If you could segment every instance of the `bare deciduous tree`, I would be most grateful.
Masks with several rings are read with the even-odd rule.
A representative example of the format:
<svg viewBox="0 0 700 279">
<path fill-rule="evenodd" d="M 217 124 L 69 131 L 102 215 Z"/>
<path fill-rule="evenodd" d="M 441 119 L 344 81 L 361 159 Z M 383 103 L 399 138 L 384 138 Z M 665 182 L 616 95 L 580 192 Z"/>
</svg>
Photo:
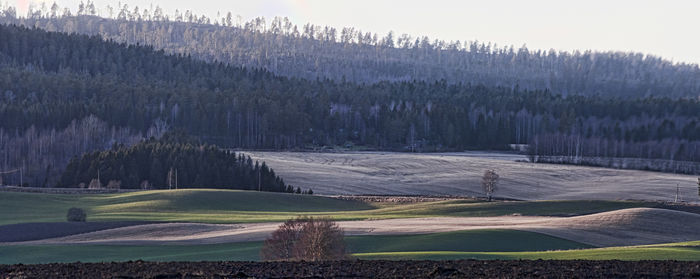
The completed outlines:
<svg viewBox="0 0 700 279">
<path fill-rule="evenodd" d="M 292 259 L 296 257 L 296 252 L 295 252 L 301 229 L 305 220 L 301 218 L 293 219 L 287 221 L 278 227 L 265 242 L 265 244 L 261 251 L 261 257 L 265 260 L 279 260 Z"/>
<path fill-rule="evenodd" d="M 332 260 L 337 260 L 344 259 L 346 254 L 342 230 L 336 223 L 329 219 L 325 218 L 314 218 L 300 217 L 284 222 L 265 242 L 265 244 L 261 251 L 261 255 L 264 260 L 304 260 L 309 261 Z"/>
<path fill-rule="evenodd" d="M 91 189 L 101 189 L 102 187 L 102 186 L 101 182 L 97 179 L 92 179 L 90 183 L 89 184 L 88 188 Z"/>
<path fill-rule="evenodd" d="M 117 189 L 117 190 L 121 188 L 121 181 L 117 180 L 110 180 L 107 185 L 107 189 Z"/>
<path fill-rule="evenodd" d="M 297 254 L 300 259 L 313 261 L 328 260 L 339 260 L 345 258 L 345 245 L 343 236 L 344 234 L 341 228 L 336 223 L 329 219 L 309 219 L 302 228 L 299 241 L 297 247 Z"/>
<path fill-rule="evenodd" d="M 482 186 L 484 193 L 487 195 L 489 203 L 492 199 L 492 194 L 497 190 L 497 186 L 499 178 L 499 175 L 493 170 L 486 170 L 482 178 Z"/>
<path fill-rule="evenodd" d="M 171 169 L 169 170 L 166 178 L 166 182 L 168 185 L 168 189 L 172 189 L 174 184 L 175 184 L 175 172 L 173 168 L 169 168 Z"/>
<path fill-rule="evenodd" d="M 150 190 L 151 188 L 151 186 L 148 180 L 143 180 L 145 181 L 142 181 L 140 185 L 141 185 L 141 189 L 144 190 Z"/>
</svg>

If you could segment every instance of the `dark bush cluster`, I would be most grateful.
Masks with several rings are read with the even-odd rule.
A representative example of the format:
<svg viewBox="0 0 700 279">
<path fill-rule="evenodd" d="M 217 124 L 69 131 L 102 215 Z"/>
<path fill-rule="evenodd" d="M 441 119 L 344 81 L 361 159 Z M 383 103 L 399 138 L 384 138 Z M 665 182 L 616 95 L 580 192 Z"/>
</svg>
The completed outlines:
<svg viewBox="0 0 700 279">
<path fill-rule="evenodd" d="M 68 210 L 67 217 L 67 221 L 70 222 L 86 222 L 86 214 L 84 210 L 80 208 L 71 208 Z"/>
</svg>

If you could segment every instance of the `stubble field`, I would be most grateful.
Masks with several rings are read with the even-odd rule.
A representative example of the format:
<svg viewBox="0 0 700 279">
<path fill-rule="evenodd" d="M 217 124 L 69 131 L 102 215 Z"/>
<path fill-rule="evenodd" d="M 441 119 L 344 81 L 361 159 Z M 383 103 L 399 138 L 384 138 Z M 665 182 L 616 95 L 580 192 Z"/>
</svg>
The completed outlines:
<svg viewBox="0 0 700 279">
<path fill-rule="evenodd" d="M 312 188 L 315 193 L 329 195 L 350 194 L 403 195 L 438 195 L 483 196 L 480 185 L 483 172 L 488 169 L 494 169 L 501 177 L 497 197 L 525 200 L 615 200 L 622 199 L 664 201 L 675 201 L 677 184 L 680 190 L 680 198 L 687 202 L 699 203 L 695 176 L 645 171 L 611 169 L 570 165 L 536 164 L 524 162 L 527 158 L 522 155 L 503 153 L 473 152 L 420 154 L 381 152 L 324 153 L 283 152 L 244 152 L 256 160 L 264 161 L 289 183 L 304 188 Z"/>
</svg>

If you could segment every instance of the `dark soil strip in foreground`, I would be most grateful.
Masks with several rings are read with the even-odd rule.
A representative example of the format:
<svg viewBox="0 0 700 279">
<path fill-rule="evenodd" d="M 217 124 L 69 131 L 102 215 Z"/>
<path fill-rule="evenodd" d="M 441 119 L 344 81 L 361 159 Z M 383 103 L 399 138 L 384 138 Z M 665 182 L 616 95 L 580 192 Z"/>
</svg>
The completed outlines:
<svg viewBox="0 0 700 279">
<path fill-rule="evenodd" d="M 154 222 L 146 222 L 127 221 L 123 222 L 68 222 L 46 223 L 26 223 L 6 225 L 0 226 L 0 243 L 5 242 L 14 242 L 38 240 L 50 238 L 62 237 L 72 235 L 92 232 L 129 226 L 149 224 Z"/>
<path fill-rule="evenodd" d="M 92 264 L 87 263 L 30 265 L 0 265 L 0 278 L 196 278 L 378 278 L 544 278 L 700 278 L 700 262 L 652 261 L 627 262 L 623 261 L 479 261 L 473 260 L 451 261 L 358 261 L 320 262 L 179 262 L 172 263 L 136 262 Z"/>
</svg>

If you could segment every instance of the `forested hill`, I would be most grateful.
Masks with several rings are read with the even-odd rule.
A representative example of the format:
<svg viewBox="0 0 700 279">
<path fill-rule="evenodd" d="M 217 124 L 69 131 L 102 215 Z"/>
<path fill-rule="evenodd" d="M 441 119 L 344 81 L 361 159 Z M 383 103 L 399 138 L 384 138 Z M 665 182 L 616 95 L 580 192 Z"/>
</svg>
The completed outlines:
<svg viewBox="0 0 700 279">
<path fill-rule="evenodd" d="M 337 29 L 312 25 L 295 26 L 285 18 L 275 18 L 270 21 L 260 18 L 244 23 L 234 18 L 230 13 L 220 18 L 209 18 L 188 12 L 166 15 L 158 8 L 152 10 L 123 6 L 112 9 L 110 18 L 97 17 L 94 5 L 89 1 L 73 15 L 70 10 L 54 6 L 31 11 L 27 18 L 18 18 L 12 6 L 0 11 L 0 23 L 17 24 L 54 31 L 94 35 L 99 35 L 106 39 L 133 44 L 147 44 L 174 54 L 188 54 L 205 61 L 219 61 L 236 66 L 266 69 L 278 75 L 311 79 L 326 78 L 364 83 L 419 80 L 429 82 L 444 80 L 450 83 L 467 83 L 535 90 L 547 90 L 564 95 L 580 94 L 632 98 L 652 96 L 697 98 L 700 94 L 700 68 L 695 64 L 673 63 L 658 57 L 636 53 L 610 52 L 573 52 L 530 50 L 523 46 L 517 49 L 478 42 L 448 42 L 421 37 L 393 34 L 375 34 L 351 28 Z"/>
<path fill-rule="evenodd" d="M 276 76 L 264 70 L 250 70 L 219 63 L 208 63 L 179 55 L 169 55 L 145 46 L 130 46 L 83 35 L 71 35 L 0 24 L 0 169 L 10 170 L 25 166 L 25 181 L 41 186 L 55 186 L 57 171 L 62 169 L 71 157 L 84 152 L 106 149 L 117 143 L 133 143 L 145 135 L 162 134 L 165 130 L 178 128 L 203 141 L 225 147 L 287 149 L 342 145 L 359 145 L 382 150 L 424 151 L 478 149 L 506 149 L 508 144 L 546 143 L 547 149 L 537 149 L 544 155 L 627 157 L 664 159 L 676 162 L 700 162 L 700 104 L 698 100 L 662 98 L 623 99 L 577 96 L 563 97 L 546 90 L 537 91 L 444 82 L 384 82 L 366 85 L 328 80 L 308 80 Z M 690 172 L 697 169 L 678 170 L 675 164 L 669 164 L 668 170 Z M 580 151 L 588 145 L 598 147 L 584 153 Z"/>
</svg>

